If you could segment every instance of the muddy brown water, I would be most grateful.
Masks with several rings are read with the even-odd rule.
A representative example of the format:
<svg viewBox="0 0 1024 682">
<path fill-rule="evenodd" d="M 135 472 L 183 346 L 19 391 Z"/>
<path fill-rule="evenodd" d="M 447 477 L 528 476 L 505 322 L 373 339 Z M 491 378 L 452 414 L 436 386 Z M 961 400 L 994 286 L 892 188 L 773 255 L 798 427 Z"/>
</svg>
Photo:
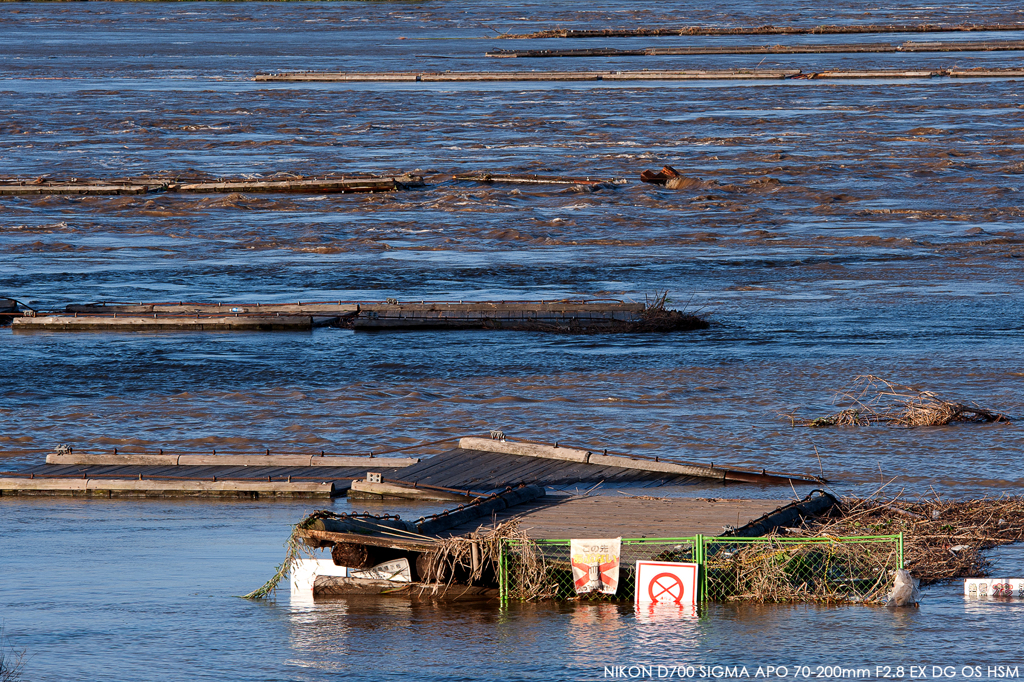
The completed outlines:
<svg viewBox="0 0 1024 682">
<path fill-rule="evenodd" d="M 488 49 L 578 47 L 579 41 L 497 41 L 497 33 L 561 27 L 1019 21 L 1020 9 L 1009 3 L 876 7 L 858 3 L 712 4 L 689 12 L 610 1 L 578 5 L 443 3 L 102 3 L 9 4 L 0 15 L 0 168 L 6 177 L 119 177 L 170 171 L 222 176 L 417 171 L 430 181 L 426 188 L 384 196 L 259 196 L 6 197 L 0 204 L 0 293 L 43 308 L 96 300 L 278 301 L 356 299 L 514 299 L 600 296 L 636 300 L 666 289 L 678 307 L 711 315 L 712 329 L 688 334 L 608 337 L 474 332 L 371 334 L 325 329 L 306 334 L 16 334 L 0 328 L 0 465 L 10 469 L 37 461 L 58 442 L 83 451 L 366 451 L 500 428 L 510 435 L 720 464 L 812 473 L 824 472 L 839 493 L 869 494 L 883 481 L 908 495 L 977 496 L 1019 492 L 1021 441 L 1019 425 L 958 426 L 929 429 L 792 429 L 784 415 L 818 416 L 835 410 L 833 395 L 861 373 L 880 375 L 1023 417 L 1021 181 L 1024 163 L 1021 81 L 940 79 L 843 82 L 552 84 L 256 84 L 250 78 L 262 70 L 537 69 L 527 60 L 487 60 Z M 630 609 L 587 607 L 466 610 L 457 628 L 443 612 L 353 603 L 310 612 L 230 601 L 272 570 L 287 531 L 306 506 L 2 501 L 4 581 L 0 593 L 7 630 L 34 651 L 33 679 L 95 679 L 113 645 L 140 624 L 149 642 L 125 659 L 134 679 L 166 679 L 171 670 L 143 663 L 188 654 L 190 677 L 214 677 L 251 659 L 210 649 L 206 640 L 237 631 L 259 643 L 265 664 L 238 674 L 247 679 L 321 679 L 365 675 L 373 644 L 394 658 L 385 673 L 439 679 L 452 671 L 446 658 L 417 669 L 407 651 L 444 621 L 480 648 L 464 669 L 466 679 L 597 679 L 604 661 L 627 664 L 670 631 L 638 630 Z M 892 665 L 906 649 L 959 666 L 1013 658 L 1005 652 L 947 650 L 971 626 L 1013 632 L 1013 605 L 967 608 L 948 585 L 931 592 L 934 605 L 914 615 L 805 609 L 725 609 L 684 628 L 669 654 L 685 649 L 701 660 L 754 661 L 742 638 L 769 631 L 787 660 L 825 663 L 831 657 L 793 645 L 798 632 L 855 623 L 852 643 L 823 633 L 833 652 L 874 645 L 879 630 L 894 638 L 878 656 Z M 1018 53 L 665 57 L 546 60 L 542 68 L 924 68 L 1018 65 Z M 630 184 L 596 191 L 454 182 L 450 175 L 472 171 L 628 178 Z M 639 183 L 639 172 L 669 163 L 695 181 L 677 192 Z M 40 518 L 86 538 L 57 549 L 33 526 Z M 678 494 L 790 496 L 790 491 L 698 487 Z M 607 40 L 618 48 L 649 46 L 653 38 Z M 602 631 L 613 649 L 591 656 Z M 118 531 L 144 517 L 139 533 Z M 656 46 L 690 43 L 659 37 Z"/>
</svg>

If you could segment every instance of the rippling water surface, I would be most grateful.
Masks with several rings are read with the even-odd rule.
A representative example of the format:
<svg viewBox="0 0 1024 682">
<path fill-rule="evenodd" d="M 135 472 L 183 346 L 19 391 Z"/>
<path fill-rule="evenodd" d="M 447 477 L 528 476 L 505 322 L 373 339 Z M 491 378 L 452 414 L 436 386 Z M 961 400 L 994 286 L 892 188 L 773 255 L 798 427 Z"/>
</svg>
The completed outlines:
<svg viewBox="0 0 1024 682">
<path fill-rule="evenodd" d="M 637 300 L 667 289 L 675 306 L 710 314 L 712 329 L 684 335 L 598 337 L 474 332 L 370 334 L 324 328 L 308 334 L 17 334 L 0 327 L 0 462 L 5 469 L 33 463 L 59 442 L 84 450 L 364 451 L 501 428 L 511 435 L 752 467 L 818 473 L 819 465 L 839 493 L 870 493 L 884 480 L 909 495 L 973 496 L 1019 492 L 1021 440 L 1017 425 L 837 430 L 792 429 L 786 415 L 817 416 L 834 410 L 832 396 L 859 375 L 872 373 L 1024 417 L 1021 268 L 1022 87 L 1019 80 L 906 80 L 673 83 L 269 84 L 251 81 L 256 72 L 288 70 L 465 70 L 671 68 L 924 68 L 1019 66 L 1019 52 L 493 60 L 482 55 L 493 48 L 632 47 L 830 41 L 821 36 L 506 41 L 497 36 L 556 27 L 1014 22 L 1024 20 L 1017 4 L 1000 2 L 923 6 L 913 3 L 708 3 L 697 9 L 610 1 L 593 3 L 17 3 L 0 11 L 0 173 L 21 178 L 112 178 L 154 173 L 198 173 L 212 177 L 415 171 L 427 178 L 426 188 L 388 195 L 306 196 L 255 195 L 3 198 L 0 204 L 0 292 L 44 309 L 94 300 L 450 300 L 597 297 Z M 605 606 L 450 607 L 351 601 L 306 610 L 231 599 L 272 572 L 288 528 L 310 505 L 120 503 L 6 500 L 0 501 L 0 603 L 8 634 L 30 649 L 32 679 L 207 679 L 448 678 L 595 679 L 605 664 L 679 662 L 894 664 L 913 651 L 926 663 L 1013 662 L 989 641 L 1018 634 L 1014 605 L 964 605 L 953 587 L 933 588 L 920 612 L 901 614 L 869 609 L 713 607 L 699 619 L 640 621 L 627 609 Z M 627 178 L 630 184 L 594 191 L 454 182 L 451 174 L 469 171 Z M 638 173 L 668 163 L 695 181 L 675 192 L 637 182 Z M 835 42 L 978 39 L 970 33 L 836 37 Z M 807 631 L 824 634 L 814 649 L 801 643 Z M 729 494 L 786 495 L 731 487 Z"/>
</svg>

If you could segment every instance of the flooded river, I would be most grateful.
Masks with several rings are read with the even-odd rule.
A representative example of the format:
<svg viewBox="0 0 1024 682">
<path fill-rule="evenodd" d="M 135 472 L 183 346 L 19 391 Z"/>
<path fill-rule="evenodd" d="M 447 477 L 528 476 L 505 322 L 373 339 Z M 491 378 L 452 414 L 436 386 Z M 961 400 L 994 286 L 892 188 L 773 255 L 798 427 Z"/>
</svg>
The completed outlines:
<svg viewBox="0 0 1024 682">
<path fill-rule="evenodd" d="M 503 40 L 499 35 L 551 28 L 1014 22 L 1024 20 L 1019 6 L 1004 1 L 928 7 L 913 3 L 712 3 L 693 10 L 625 2 L 484 4 L 465 1 L 402 3 L 10 3 L 0 13 L 0 173 L 21 178 L 111 178 L 169 172 L 218 177 L 418 172 L 427 187 L 388 195 L 303 196 L 251 195 L 3 198 L 0 205 L 0 293 L 44 309 L 85 301 L 497 300 L 581 297 L 639 300 L 667 290 L 674 306 L 710 315 L 710 330 L 676 335 L 598 337 L 476 332 L 371 334 L 334 329 L 272 334 L 17 334 L 0 327 L 0 468 L 36 463 L 59 442 L 84 450 L 363 452 L 500 428 L 512 436 L 733 465 L 826 475 L 840 494 L 869 494 L 885 481 L 909 497 L 1017 494 L 1021 483 L 1019 425 L 794 430 L 787 416 L 815 417 L 834 411 L 833 396 L 860 375 L 874 374 L 1024 417 L 1022 172 L 1024 86 L 1015 79 L 617 83 L 255 83 L 256 73 L 295 70 L 472 70 L 698 68 L 926 68 L 1020 66 L 1020 52 L 487 59 L 486 50 L 823 42 L 828 36 Z M 436 606 L 352 601 L 307 608 L 236 600 L 272 573 L 288 530 L 310 504 L 30 501 L 0 499 L 0 616 L 11 639 L 30 650 L 30 679 L 600 679 L 606 665 L 790 665 L 888 666 L 1014 664 L 1021 621 L 1013 604 L 965 604 L 954 585 L 928 589 L 921 610 L 902 615 L 875 609 L 713 607 L 701 615 L 646 620 L 619 606 Z M 630 183 L 596 190 L 456 183 L 451 175 L 471 171 L 625 178 Z M 950 33 L 835 37 L 835 42 L 1020 38 L 1010 32 L 984 36 Z M 695 181 L 682 191 L 640 184 L 638 174 L 668 163 Z M 1023 574 L 1017 550 L 997 555 L 1010 574 Z M 728 494 L 789 497 L 789 491 L 729 488 Z"/>
</svg>

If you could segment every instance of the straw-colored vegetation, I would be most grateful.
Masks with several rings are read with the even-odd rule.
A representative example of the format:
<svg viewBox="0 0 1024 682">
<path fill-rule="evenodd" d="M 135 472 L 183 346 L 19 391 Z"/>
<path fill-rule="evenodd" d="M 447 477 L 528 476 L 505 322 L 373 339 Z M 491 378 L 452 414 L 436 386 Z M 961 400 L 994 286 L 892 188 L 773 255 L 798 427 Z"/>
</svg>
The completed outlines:
<svg viewBox="0 0 1024 682">
<path fill-rule="evenodd" d="M 791 539 L 769 537 L 750 544 L 712 544 L 705 562 L 708 598 L 717 601 L 745 601 L 759 603 L 811 602 L 828 604 L 851 603 L 881 604 L 886 601 L 899 562 L 897 542 L 845 541 L 829 538 L 819 542 L 793 543 Z"/>
<path fill-rule="evenodd" d="M 852 498 L 843 500 L 839 517 L 824 520 L 805 529 L 807 534 L 834 536 L 847 535 L 904 534 L 905 565 L 923 585 L 945 580 L 986 575 L 989 564 L 981 554 L 982 550 L 1024 540 L 1024 498 L 1019 496 L 981 499 L 956 502 L 939 499 L 915 502 L 901 501 L 898 497 L 890 500 Z"/>
<path fill-rule="evenodd" d="M 641 315 L 641 319 L 638 323 L 634 323 L 631 331 L 640 332 L 651 332 L 681 330 L 687 331 L 710 328 L 710 323 L 707 318 L 697 314 L 685 313 L 681 311 L 668 309 L 669 300 L 668 292 L 664 291 L 651 295 L 645 295 L 645 307 Z"/>
<path fill-rule="evenodd" d="M 913 388 L 871 375 L 856 376 L 850 389 L 838 392 L 832 404 L 851 404 L 852 406 L 826 416 L 813 419 L 803 419 L 788 415 L 793 425 L 807 427 L 850 426 L 863 426 L 878 424 L 906 427 L 931 426 L 941 426 L 957 423 L 979 423 L 1008 422 L 1012 419 L 1004 414 L 970 403 L 946 399 L 932 392 Z"/>
<path fill-rule="evenodd" d="M 503 544 L 510 542 L 519 543 L 528 541 L 527 535 L 521 530 L 517 518 L 502 523 L 487 531 L 479 531 L 466 536 L 455 536 L 437 541 L 435 549 L 425 554 L 425 560 L 417 565 L 421 569 L 420 582 L 442 586 L 446 590 L 456 583 L 474 585 L 496 586 Z"/>
</svg>

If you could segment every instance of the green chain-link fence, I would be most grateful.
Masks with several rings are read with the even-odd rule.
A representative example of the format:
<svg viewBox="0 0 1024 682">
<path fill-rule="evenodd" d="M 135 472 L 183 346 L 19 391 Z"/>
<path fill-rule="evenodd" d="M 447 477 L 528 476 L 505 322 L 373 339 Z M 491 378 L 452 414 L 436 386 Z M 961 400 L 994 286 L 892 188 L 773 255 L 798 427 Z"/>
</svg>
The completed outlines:
<svg viewBox="0 0 1024 682">
<path fill-rule="evenodd" d="M 760 602 L 859 602 L 876 603 L 884 601 L 891 587 L 895 571 L 902 567 L 902 537 L 898 535 L 836 538 L 702 538 L 702 592 L 706 601 L 746 600 Z"/>
<path fill-rule="evenodd" d="M 637 560 L 695 563 L 699 566 L 699 594 L 703 601 L 747 600 L 761 602 L 858 602 L 877 603 L 885 600 L 896 570 L 903 567 L 902 535 L 831 538 L 754 538 L 698 537 L 625 539 L 621 542 L 618 591 L 613 595 L 596 593 L 577 595 L 571 565 L 569 540 L 506 541 L 502 551 L 499 570 L 500 593 L 503 600 L 521 600 L 547 598 L 562 600 L 633 600 L 635 593 Z"/>
<path fill-rule="evenodd" d="M 696 562 L 699 557 L 698 536 L 681 538 L 625 539 L 621 541 L 618 591 L 613 595 L 598 593 L 577 595 L 570 560 L 570 540 L 539 540 L 526 543 L 507 541 L 503 547 L 499 579 L 502 599 L 524 600 L 538 598 L 604 600 L 632 599 L 635 588 L 635 569 L 637 560 L 648 560 L 672 562 Z"/>
</svg>

